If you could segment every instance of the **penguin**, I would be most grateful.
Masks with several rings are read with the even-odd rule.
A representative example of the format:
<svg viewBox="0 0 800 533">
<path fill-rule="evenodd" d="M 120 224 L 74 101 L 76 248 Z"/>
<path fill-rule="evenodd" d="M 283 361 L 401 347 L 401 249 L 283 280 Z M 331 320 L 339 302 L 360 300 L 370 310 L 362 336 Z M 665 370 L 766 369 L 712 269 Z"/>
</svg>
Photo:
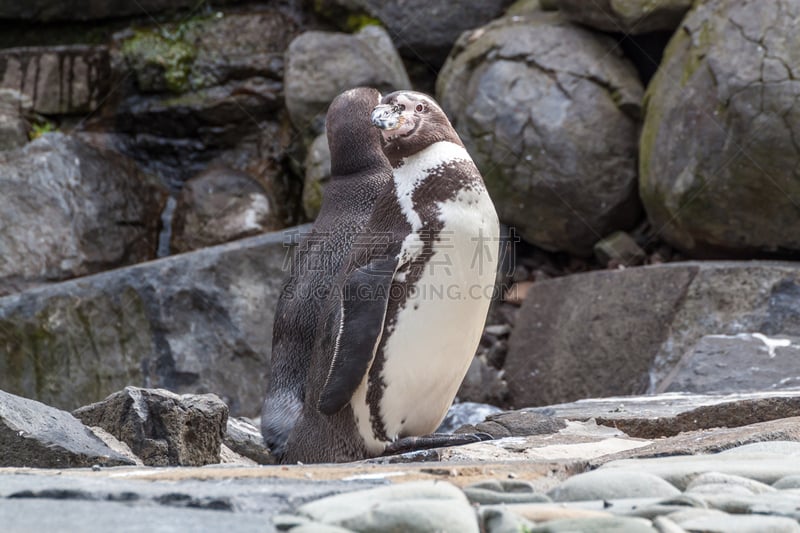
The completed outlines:
<svg viewBox="0 0 800 533">
<path fill-rule="evenodd" d="M 282 455 L 290 432 L 301 412 L 304 401 L 307 373 L 314 347 L 321 307 L 353 243 L 366 224 L 377 195 L 392 179 L 391 168 L 382 150 L 380 136 L 370 122 L 370 113 L 382 96 L 374 88 L 359 87 L 347 91 L 336 97 L 330 105 L 326 116 L 326 131 L 331 154 L 331 178 L 326 187 L 320 211 L 310 232 L 301 239 L 293 252 L 292 267 L 277 303 L 273 328 L 270 379 L 262 410 L 261 429 L 266 445 L 278 461 Z"/>
<path fill-rule="evenodd" d="M 343 462 L 378 456 L 398 447 L 402 441 L 433 433 L 440 424 L 454 398 L 478 346 L 492 297 L 499 256 L 499 220 L 481 175 L 442 109 L 430 96 L 412 91 L 396 91 L 384 97 L 371 113 L 372 122 L 381 132 L 384 152 L 392 166 L 393 178 L 378 197 L 360 243 L 354 245 L 326 302 L 323 321 L 308 380 L 308 392 L 300 419 L 289 437 L 284 463 Z"/>
</svg>

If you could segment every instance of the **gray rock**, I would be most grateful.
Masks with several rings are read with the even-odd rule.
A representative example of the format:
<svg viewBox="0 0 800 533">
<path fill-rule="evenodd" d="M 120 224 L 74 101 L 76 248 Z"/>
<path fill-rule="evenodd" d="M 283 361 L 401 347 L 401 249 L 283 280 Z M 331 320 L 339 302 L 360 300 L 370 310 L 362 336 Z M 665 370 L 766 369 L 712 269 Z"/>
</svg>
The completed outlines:
<svg viewBox="0 0 800 533">
<path fill-rule="evenodd" d="M 238 239 L 278 229 L 278 225 L 270 199 L 262 186 L 247 174 L 230 168 L 216 166 L 187 181 L 184 185 L 178 198 L 174 216 L 171 249 L 175 252 L 181 253 Z"/>
<path fill-rule="evenodd" d="M 508 397 L 508 387 L 502 372 L 489 365 L 483 356 L 475 356 L 471 363 L 457 393 L 457 398 L 462 401 L 495 404 L 506 404 Z"/>
<path fill-rule="evenodd" d="M 195 8 L 197 3 L 192 0 L 138 0 L 134 2 L 119 0 L 87 3 L 81 0 L 70 0 L 56 3 L 46 0 L 32 0 L 20 3 L 14 0 L 0 0 L 0 19 L 22 20 L 43 22 L 58 21 L 82 21 L 131 16 L 151 16 L 164 12 L 172 12 L 179 9 Z M 223 0 L 218 3 L 234 3 L 234 0 Z"/>
<path fill-rule="evenodd" d="M 89 427 L 90 431 L 110 448 L 119 454 L 128 459 L 134 464 L 138 466 L 144 466 L 143 461 L 131 451 L 130 447 L 126 443 L 121 441 L 104 429 L 98 426 Z M 94 469 L 96 465 L 92 465 Z"/>
<path fill-rule="evenodd" d="M 495 438 L 500 438 L 516 436 L 543 435 L 556 433 L 567 426 L 566 422 L 562 419 L 554 417 L 547 413 L 521 410 L 490 415 L 482 422 L 475 425 L 475 430 L 491 434 Z"/>
<path fill-rule="evenodd" d="M 782 490 L 787 489 L 800 489 L 800 475 L 792 475 L 788 476 L 784 476 L 773 484 L 772 487 L 776 489 Z"/>
<path fill-rule="evenodd" d="M 274 464 L 275 461 L 265 446 L 264 441 L 259 428 L 244 419 L 235 417 L 229 417 L 227 421 L 227 426 L 225 436 L 223 442 L 233 451 L 254 461 L 259 464 Z"/>
<path fill-rule="evenodd" d="M 501 409 L 495 406 L 487 404 L 472 402 L 460 402 L 452 405 L 445 416 L 436 433 L 451 433 L 463 426 L 469 424 L 474 425 L 483 422 L 487 416 L 501 412 Z"/>
<path fill-rule="evenodd" d="M 286 271 L 291 232 L 267 234 L 173 257 L 0 298 L 0 345 L 5 347 L 0 356 L 0 388 L 16 394 L 29 396 L 59 408 L 72 409 L 100 400 L 127 385 L 168 388 L 179 393 L 202 393 L 213 391 L 221 396 L 234 416 L 259 414 L 268 375 L 273 312 Z"/>
<path fill-rule="evenodd" d="M 411 482 L 403 484 L 334 496 L 303 505 L 298 510 L 299 514 L 320 522 L 358 531 L 401 531 L 422 533 L 432 531 L 460 533 L 479 532 L 478 525 L 474 512 L 463 493 L 452 484 L 441 482 Z"/>
<path fill-rule="evenodd" d="M 28 136 L 31 126 L 26 117 L 30 109 L 31 104 L 29 99 L 17 90 L 0 88 L 0 151 L 18 148 L 22 146 L 28 142 Z"/>
<path fill-rule="evenodd" d="M 97 464 L 109 466 L 134 465 L 134 461 L 116 452 L 109 447 L 78 420 L 68 413 L 45 405 L 39 402 L 0 391 L 0 449 L 4 450 L 0 456 L 0 466 L 5 467 L 64 468 L 73 467 L 87 467 Z"/>
<path fill-rule="evenodd" d="M 305 169 L 305 176 L 302 197 L 303 210 L 306 216 L 311 220 L 315 219 L 320 210 L 325 187 L 331 176 L 331 157 L 326 134 L 324 133 L 316 137 L 309 147 L 304 165 Z"/>
<path fill-rule="evenodd" d="M 368 26 L 353 35 L 314 31 L 305 32 L 292 41 L 287 52 L 287 65 L 284 79 L 286 100 L 286 105 L 293 123 L 298 130 L 305 132 L 309 129 L 317 135 L 322 131 L 325 112 L 330 102 L 343 91 L 356 86 L 371 86 L 384 93 L 400 89 L 408 89 L 411 85 L 405 70 L 389 36 L 384 29 L 376 26 Z"/>
<path fill-rule="evenodd" d="M 536 491 L 531 483 L 523 481 L 501 480 L 492 480 L 469 485 L 463 488 L 464 493 L 472 504 L 479 504 L 483 505 L 494 504 L 507 504 L 528 503 L 551 502 L 552 500 L 547 496 Z"/>
<path fill-rule="evenodd" d="M 530 531 L 536 524 L 508 510 L 501 506 L 483 506 L 479 508 L 478 512 L 482 527 L 481 531 L 488 533 L 516 533 Z"/>
<path fill-rule="evenodd" d="M 714 472 L 708 472 L 702 474 L 697 477 L 688 485 L 686 490 L 689 491 L 707 485 L 725 485 L 742 487 L 748 490 L 752 494 L 774 492 L 776 490 L 768 485 L 744 477 Z"/>
<path fill-rule="evenodd" d="M 554 404 L 584 398 L 663 391 L 670 385 L 674 369 L 686 352 L 704 335 L 737 335 L 743 333 L 760 333 L 771 338 L 800 336 L 800 319 L 798 269 L 795 263 L 747 262 L 691 262 L 587 273 L 538 282 L 533 285 L 516 318 L 516 326 L 510 338 L 504 369 L 513 406 Z M 771 363 L 759 355 L 764 366 Z"/>
<path fill-rule="evenodd" d="M 655 475 L 633 469 L 626 470 L 620 469 L 601 469 L 576 475 L 565 481 L 550 491 L 547 495 L 556 502 L 596 500 L 609 500 L 627 498 L 644 498 L 648 497 L 667 498 L 680 494 L 679 489 Z"/>
<path fill-rule="evenodd" d="M 0 296 L 44 282 L 80 276 L 153 258 L 155 254 L 160 213 L 164 200 L 164 191 L 135 168 L 133 162 L 114 153 L 97 150 L 72 137 L 57 133 L 49 133 L 19 149 L 0 153 L 0 195 L 4 200 L 0 206 L 0 227 L 16 228 L 12 231 L 0 232 Z"/>
<path fill-rule="evenodd" d="M 777 533 L 800 533 L 800 524 L 796 521 L 789 518 L 769 516 L 748 516 L 740 514 L 732 514 L 709 511 L 693 511 L 689 513 L 680 512 L 669 515 L 670 519 L 688 531 L 699 531 L 711 533 L 762 533 L 767 531 Z"/>
<path fill-rule="evenodd" d="M 292 533 L 353 533 L 352 530 L 330 525 L 323 524 L 318 522 L 308 522 L 291 529 Z"/>
<path fill-rule="evenodd" d="M 463 0 L 326 0 L 316 4 L 324 6 L 322 12 L 335 18 L 341 18 L 341 7 L 347 8 L 352 12 L 363 12 L 379 20 L 386 28 L 402 54 L 407 57 L 437 67 L 443 63 L 448 53 L 462 32 L 481 26 L 500 16 L 514 0 L 483 0 L 479 2 Z"/>
<path fill-rule="evenodd" d="M 741 333 L 734 335 L 707 335 L 702 337 L 683 356 L 672 374 L 666 378 L 670 384 L 665 387 L 665 391 L 682 391 L 699 393 L 716 392 L 730 392 L 752 390 L 772 390 L 784 388 L 800 387 L 800 339 L 781 337 L 771 338 L 758 333 Z"/>
<path fill-rule="evenodd" d="M 597 242 L 593 247 L 595 256 L 601 264 L 609 266 L 611 262 L 618 266 L 620 265 L 626 267 L 639 265 L 643 263 L 646 257 L 645 253 L 632 237 L 628 233 L 619 231 L 612 234 Z"/>
<path fill-rule="evenodd" d="M 583 518 L 559 520 L 552 520 L 528 530 L 531 533 L 569 533 L 579 531 L 583 533 L 615 533 L 619 532 L 634 533 L 656 533 L 649 520 L 639 518 L 619 517 L 611 517 L 609 518 Z"/>
<path fill-rule="evenodd" d="M 640 149 L 640 194 L 650 220 L 663 238 L 684 252 L 697 257 L 746 256 L 781 253 L 800 250 L 800 235 L 785 230 L 798 224 L 798 212 L 794 199 L 800 195 L 800 184 L 793 176 L 800 150 L 795 141 L 800 127 L 800 110 L 795 104 L 800 88 L 792 70 L 800 61 L 800 50 L 784 38 L 795 31 L 791 21 L 800 15 L 800 3 L 776 2 L 761 5 L 725 0 L 713 0 L 696 4 L 670 42 L 656 76 L 649 85 Z M 695 149 L 702 144 L 702 156 Z"/>
<path fill-rule="evenodd" d="M 686 533 L 686 530 L 681 527 L 674 522 L 670 519 L 665 516 L 656 516 L 653 521 L 653 525 L 659 533 Z"/>
<path fill-rule="evenodd" d="M 642 212 L 636 193 L 637 121 L 643 90 L 633 66 L 621 54 L 611 39 L 574 26 L 554 13 L 542 13 L 535 16 L 503 18 L 459 38 L 438 79 L 436 94 L 482 172 L 502 222 L 515 226 L 524 239 L 543 248 L 588 256 L 600 236 L 633 226 Z"/>
<path fill-rule="evenodd" d="M 636 35 L 656 31 L 672 31 L 678 28 L 682 19 L 692 5 L 692 0 L 603 0 L 589 3 L 579 0 L 556 0 L 558 10 L 571 20 L 603 31 Z"/>
<path fill-rule="evenodd" d="M 110 92 L 110 66 L 108 48 L 104 46 L 84 45 L 64 45 L 62 46 L 11 48 L 0 50 L 0 88 L 8 88 L 16 90 L 30 98 L 33 111 L 46 115 L 71 114 L 86 114 L 97 109 Z M 4 8 L 0 4 L 0 14 Z"/>
<path fill-rule="evenodd" d="M 180 465 L 185 466 L 198 466 L 218 463 L 220 459 L 220 447 L 225 433 L 228 414 L 227 406 L 215 395 L 178 395 L 162 389 L 144 389 L 133 387 L 127 387 L 122 391 L 117 392 L 100 402 L 77 409 L 73 414 L 87 425 L 99 426 L 130 446 L 131 450 L 148 466 Z"/>
</svg>

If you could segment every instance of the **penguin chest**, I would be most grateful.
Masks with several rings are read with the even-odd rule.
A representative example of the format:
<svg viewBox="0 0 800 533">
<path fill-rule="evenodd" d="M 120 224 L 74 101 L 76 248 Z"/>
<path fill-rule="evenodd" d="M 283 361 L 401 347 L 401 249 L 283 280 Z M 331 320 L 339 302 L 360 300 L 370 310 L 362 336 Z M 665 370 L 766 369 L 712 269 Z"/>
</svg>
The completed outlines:
<svg viewBox="0 0 800 533">
<path fill-rule="evenodd" d="M 449 408 L 474 355 L 481 336 L 493 291 L 498 261 L 499 225 L 494 207 L 481 182 L 457 193 L 454 198 L 437 204 L 438 222 L 441 229 L 433 239 L 418 272 L 398 275 L 395 284 L 402 299 L 394 317 L 387 317 L 383 342 L 376 357 L 381 360 L 379 383 L 383 389 L 377 406 L 371 406 L 372 424 L 379 423 L 389 441 L 406 436 L 427 434 L 435 431 Z M 369 433 L 364 427 L 362 434 L 370 445 Z M 384 443 L 372 442 L 376 448 Z"/>
</svg>

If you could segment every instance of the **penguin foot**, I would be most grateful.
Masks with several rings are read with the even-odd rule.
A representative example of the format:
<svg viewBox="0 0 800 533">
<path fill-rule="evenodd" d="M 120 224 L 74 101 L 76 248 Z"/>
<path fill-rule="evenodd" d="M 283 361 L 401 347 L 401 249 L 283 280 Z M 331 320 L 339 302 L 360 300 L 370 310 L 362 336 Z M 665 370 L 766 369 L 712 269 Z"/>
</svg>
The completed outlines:
<svg viewBox="0 0 800 533">
<path fill-rule="evenodd" d="M 415 437 L 406 437 L 393 442 L 387 445 L 382 456 L 387 456 L 436 448 L 458 446 L 495 439 L 489 433 L 477 432 L 476 433 L 460 434 L 450 434 L 438 433 Z"/>
</svg>

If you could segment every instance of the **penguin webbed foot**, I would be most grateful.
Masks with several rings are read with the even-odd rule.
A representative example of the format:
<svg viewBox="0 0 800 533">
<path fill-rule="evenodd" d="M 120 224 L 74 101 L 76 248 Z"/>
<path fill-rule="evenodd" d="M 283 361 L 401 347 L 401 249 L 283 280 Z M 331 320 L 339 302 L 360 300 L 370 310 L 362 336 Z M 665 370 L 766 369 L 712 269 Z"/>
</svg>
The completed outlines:
<svg viewBox="0 0 800 533">
<path fill-rule="evenodd" d="M 387 445 L 382 456 L 396 455 L 405 453 L 430 449 L 464 445 L 495 439 L 492 435 L 482 432 L 475 433 L 455 434 L 437 433 L 421 436 L 401 438 Z"/>
</svg>

